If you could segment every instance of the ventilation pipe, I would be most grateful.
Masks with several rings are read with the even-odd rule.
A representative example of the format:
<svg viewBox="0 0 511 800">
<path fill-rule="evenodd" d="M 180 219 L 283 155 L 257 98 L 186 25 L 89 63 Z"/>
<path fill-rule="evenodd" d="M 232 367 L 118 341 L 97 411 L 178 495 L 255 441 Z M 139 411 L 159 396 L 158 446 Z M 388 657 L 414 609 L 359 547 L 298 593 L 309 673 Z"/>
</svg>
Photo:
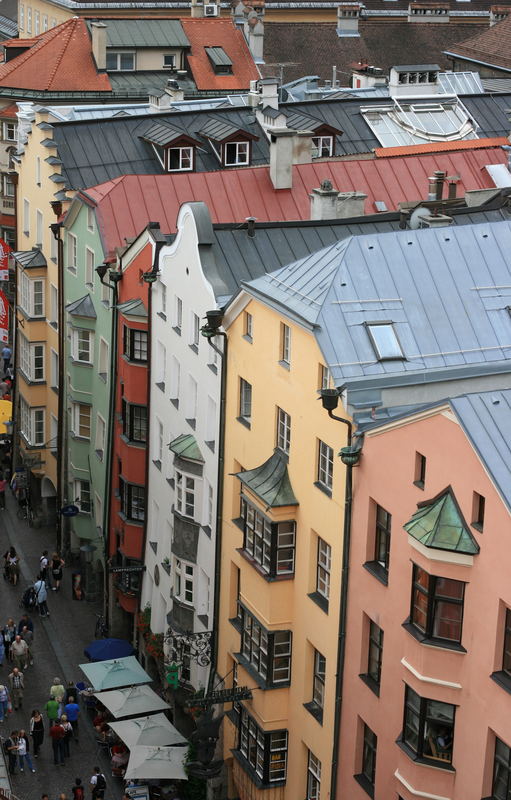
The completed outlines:
<svg viewBox="0 0 511 800">
<path fill-rule="evenodd" d="M 319 188 L 313 188 L 310 195 L 310 214 L 311 220 L 320 220 L 335 219 L 337 216 L 337 210 L 338 190 L 334 189 L 333 185 L 330 180 L 325 179 L 321 183 Z"/>
</svg>

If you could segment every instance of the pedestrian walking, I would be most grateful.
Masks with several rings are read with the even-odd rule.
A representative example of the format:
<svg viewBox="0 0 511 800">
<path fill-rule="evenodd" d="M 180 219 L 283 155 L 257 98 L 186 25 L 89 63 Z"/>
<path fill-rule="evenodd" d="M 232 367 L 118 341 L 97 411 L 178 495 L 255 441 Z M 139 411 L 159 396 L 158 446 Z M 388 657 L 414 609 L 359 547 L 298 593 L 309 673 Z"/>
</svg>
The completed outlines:
<svg viewBox="0 0 511 800">
<path fill-rule="evenodd" d="M 16 627 L 13 619 L 9 618 L 6 624 L 2 630 L 2 634 L 4 642 L 5 652 L 6 657 L 10 659 L 10 651 L 11 645 L 15 638 L 16 634 Z"/>
<path fill-rule="evenodd" d="M 33 639 L 34 635 L 32 629 L 31 631 L 26 625 L 22 630 L 21 634 L 21 638 L 27 643 L 28 651 L 28 657 L 27 664 L 33 665 L 34 662 L 33 657 Z"/>
<path fill-rule="evenodd" d="M 6 490 L 8 486 L 8 482 L 4 476 L 0 476 L 0 510 L 4 510 L 6 506 L 5 495 Z"/>
<path fill-rule="evenodd" d="M 16 771 L 16 767 L 18 750 L 18 731 L 14 730 L 15 731 L 11 731 L 10 736 L 5 740 L 4 745 L 4 749 L 8 756 L 8 767 L 10 775 L 14 775 Z"/>
<path fill-rule="evenodd" d="M 65 734 L 64 730 L 60 724 L 58 719 L 56 719 L 50 728 L 49 733 L 52 743 L 54 759 L 54 765 L 64 765 L 63 740 Z"/>
<path fill-rule="evenodd" d="M 81 778 L 77 777 L 73 786 L 71 790 L 73 796 L 73 800 L 85 800 L 84 787 L 82 786 L 82 782 Z"/>
<path fill-rule="evenodd" d="M 2 723 L 7 715 L 8 711 L 8 706 L 10 699 L 8 690 L 5 685 L 0 684 L 0 723 Z"/>
<path fill-rule="evenodd" d="M 74 681 L 69 681 L 65 693 L 65 700 L 66 704 L 72 701 L 69 699 L 73 697 L 73 702 L 75 702 L 78 695 L 79 691 Z M 69 713 L 68 716 L 69 719 Z"/>
<path fill-rule="evenodd" d="M 10 365 L 12 354 L 12 350 L 7 343 L 2 350 L 3 366 L 3 372 L 4 376 L 5 376 Z"/>
<path fill-rule="evenodd" d="M 65 694 L 65 690 L 61 680 L 59 677 L 55 677 L 50 688 L 50 693 L 49 691 L 50 696 L 54 699 L 62 698 Z"/>
<path fill-rule="evenodd" d="M 11 660 L 18 669 L 22 671 L 28 667 L 29 653 L 29 647 L 25 640 L 18 634 L 17 634 L 13 643 L 11 644 L 10 655 Z"/>
<path fill-rule="evenodd" d="M 34 753 L 34 758 L 38 758 L 40 748 L 41 748 L 44 738 L 44 721 L 39 709 L 32 710 L 32 715 L 30 721 L 30 733 L 32 737 Z"/>
<path fill-rule="evenodd" d="M 21 617 L 17 629 L 18 634 L 22 634 L 23 628 L 27 626 L 29 630 L 33 632 L 34 628 L 33 623 L 31 619 L 26 612 Z"/>
<path fill-rule="evenodd" d="M 20 671 L 18 667 L 14 667 L 8 677 L 10 686 L 13 705 L 14 710 L 21 709 L 23 700 L 24 688 L 24 679 L 23 672 Z"/>
<path fill-rule="evenodd" d="M 58 712 L 59 706 L 59 702 L 51 696 L 45 706 L 45 711 L 49 722 L 52 726 L 59 716 Z"/>
<path fill-rule="evenodd" d="M 70 741 L 73 737 L 73 729 L 65 714 L 63 714 L 60 719 L 60 724 L 63 729 L 65 734 L 62 741 L 62 745 L 63 753 L 65 758 L 70 757 Z"/>
<path fill-rule="evenodd" d="M 12 585 L 17 585 L 20 573 L 19 558 L 15 548 L 12 545 L 4 555 L 4 560 L 5 564 L 4 569 L 4 573 L 9 581 Z"/>
<path fill-rule="evenodd" d="M 3 635 L 4 634 L 0 633 L 0 667 L 2 667 L 5 659 L 5 646 L 4 642 Z"/>
<path fill-rule="evenodd" d="M 95 766 L 93 775 L 92 775 L 90 780 L 90 784 L 92 795 L 93 800 L 104 798 L 104 794 L 106 787 L 106 781 L 105 777 L 98 766 Z"/>
<path fill-rule="evenodd" d="M 4 378 L 0 382 L 0 396 L 3 400 L 4 395 L 8 393 L 9 391 L 9 387 Z"/>
<path fill-rule="evenodd" d="M 36 593 L 36 600 L 38 604 L 39 612 L 40 616 L 45 617 L 49 616 L 48 608 L 47 603 L 47 592 L 45 582 L 40 575 L 38 579 L 34 584 L 34 589 Z"/>
<path fill-rule="evenodd" d="M 18 741 L 18 756 L 20 772 L 24 772 L 24 767 L 25 761 L 32 774 L 36 772 L 32 762 L 29 750 L 29 740 L 24 729 L 20 729 Z"/>
<path fill-rule="evenodd" d="M 40 574 L 41 578 L 45 581 L 46 588 L 49 589 L 51 585 L 49 573 L 49 561 L 48 550 L 43 550 L 40 559 Z"/>
<path fill-rule="evenodd" d="M 52 590 L 55 591 L 59 591 L 60 587 L 60 583 L 62 579 L 62 570 L 65 565 L 64 561 L 57 552 L 54 552 L 52 556 L 51 563 L 51 572 L 52 578 L 55 584 Z"/>
<path fill-rule="evenodd" d="M 78 741 L 78 719 L 80 711 L 79 705 L 75 702 L 75 698 L 71 695 L 69 698 L 69 702 L 65 705 L 65 713 L 67 718 L 72 726 L 73 734 L 75 741 Z"/>
</svg>

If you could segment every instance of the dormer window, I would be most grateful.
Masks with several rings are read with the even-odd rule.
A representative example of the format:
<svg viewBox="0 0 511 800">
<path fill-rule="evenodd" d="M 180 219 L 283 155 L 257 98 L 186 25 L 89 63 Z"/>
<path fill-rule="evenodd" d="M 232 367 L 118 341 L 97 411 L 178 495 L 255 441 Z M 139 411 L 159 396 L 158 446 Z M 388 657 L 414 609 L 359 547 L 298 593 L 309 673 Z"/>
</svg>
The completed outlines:
<svg viewBox="0 0 511 800">
<path fill-rule="evenodd" d="M 223 145 L 223 161 L 226 166 L 232 166 L 247 165 L 249 164 L 250 150 L 249 142 L 243 141 L 238 141 L 236 142 L 229 142 Z"/>
<path fill-rule="evenodd" d="M 164 122 L 156 122 L 140 137 L 151 144 L 157 157 L 165 171 L 170 172 L 193 171 L 195 167 L 195 150 L 201 143 L 173 126 Z"/>
<path fill-rule="evenodd" d="M 207 139 L 213 152 L 223 166 L 248 166 L 251 161 L 251 151 L 252 141 L 259 138 L 248 131 L 239 128 L 224 119 L 209 118 L 198 134 Z"/>
<path fill-rule="evenodd" d="M 163 68 L 166 69 L 173 69 L 176 65 L 176 58 L 175 54 L 165 53 L 167 54 L 163 54 Z"/>
<path fill-rule="evenodd" d="M 190 146 L 183 146 L 179 147 L 170 147 L 166 149 L 167 169 L 168 172 L 186 171 L 192 171 L 194 168 L 194 148 Z"/>
<path fill-rule="evenodd" d="M 215 46 L 217 47 L 206 47 L 205 50 L 214 72 L 218 75 L 229 75 L 233 74 L 233 66 L 232 61 L 222 47 Z"/>
<path fill-rule="evenodd" d="M 135 52 L 123 52 L 107 51 L 106 56 L 106 71 L 135 71 Z"/>
<path fill-rule="evenodd" d="M 369 336 L 377 357 L 379 361 L 404 359 L 404 355 L 392 322 L 373 322 L 366 324 Z"/>
<path fill-rule="evenodd" d="M 332 157 L 333 153 L 333 136 L 312 136 L 312 143 L 313 147 L 312 154 L 312 158 Z"/>
</svg>

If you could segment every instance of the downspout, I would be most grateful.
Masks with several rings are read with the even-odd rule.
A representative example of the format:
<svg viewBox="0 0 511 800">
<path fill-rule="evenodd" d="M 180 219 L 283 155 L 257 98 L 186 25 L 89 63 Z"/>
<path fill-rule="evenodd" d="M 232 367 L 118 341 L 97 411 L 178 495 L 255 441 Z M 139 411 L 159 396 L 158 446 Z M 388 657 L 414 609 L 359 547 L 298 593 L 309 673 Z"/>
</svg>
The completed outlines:
<svg viewBox="0 0 511 800">
<path fill-rule="evenodd" d="M 12 400 L 12 412 L 11 417 L 13 423 L 11 437 L 11 474 L 13 474 L 18 462 L 18 448 L 17 444 L 18 434 L 19 404 L 19 389 L 18 380 L 13 380 L 14 390 Z M 18 321 L 17 314 L 18 270 L 18 266 L 15 261 L 12 313 L 12 347 L 14 368 L 17 372 L 18 358 L 18 338 L 17 331 Z M 16 252 L 18 248 L 18 216 L 17 212 L 18 192 L 18 184 L 19 176 L 17 172 L 9 173 L 14 189 L 15 225 L 15 248 Z"/>
<path fill-rule="evenodd" d="M 105 572 L 104 582 L 103 613 L 107 630 L 109 626 L 109 605 L 110 573 L 108 572 L 109 552 L 111 493 L 110 475 L 112 458 L 113 438 L 115 426 L 114 422 L 116 391 L 117 367 L 117 329 L 118 313 L 117 309 L 118 299 L 117 283 L 122 279 L 122 257 L 119 257 L 119 270 L 109 270 L 109 282 L 104 281 L 106 271 L 101 264 L 96 270 L 102 284 L 112 289 L 111 353 L 110 364 L 110 374 L 109 423 L 107 441 L 105 479 L 104 495 L 105 501 L 103 512 L 103 530 L 104 568 Z"/>
<path fill-rule="evenodd" d="M 217 671 L 220 605 L 220 587 L 222 543 L 224 468 L 226 401 L 227 364 L 228 350 L 228 338 L 226 332 L 218 330 L 223 321 L 223 310 L 213 310 L 206 313 L 207 324 L 203 326 L 201 332 L 220 355 L 221 361 L 220 413 L 219 415 L 217 497 L 215 543 L 215 584 L 211 650 L 211 667 L 209 675 L 207 694 L 213 691 L 215 684 L 215 675 Z M 225 342 L 222 351 L 214 346 L 210 340 L 216 336 L 221 336 Z"/>
<path fill-rule="evenodd" d="M 58 345 L 59 355 L 58 378 L 58 419 L 57 442 L 57 552 L 62 553 L 67 558 L 69 551 L 69 536 L 65 519 L 60 512 L 65 503 L 67 472 L 67 412 L 65 406 L 65 348 L 64 325 L 64 301 L 63 258 L 62 220 L 49 225 L 57 244 L 57 280 L 58 302 Z M 50 204 L 56 216 L 60 217 L 62 213 L 62 202 L 54 201 Z"/>
</svg>

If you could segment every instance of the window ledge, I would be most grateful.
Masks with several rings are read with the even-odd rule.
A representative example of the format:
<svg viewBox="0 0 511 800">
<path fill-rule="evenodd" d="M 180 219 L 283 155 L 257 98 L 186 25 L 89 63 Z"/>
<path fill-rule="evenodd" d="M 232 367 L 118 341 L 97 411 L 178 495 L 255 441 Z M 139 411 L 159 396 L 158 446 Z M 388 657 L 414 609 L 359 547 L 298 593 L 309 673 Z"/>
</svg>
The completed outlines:
<svg viewBox="0 0 511 800">
<path fill-rule="evenodd" d="M 175 487 L 175 482 L 174 478 L 166 478 L 167 482 L 172 489 L 176 488 Z"/>
<path fill-rule="evenodd" d="M 294 580 L 294 573 L 285 573 L 277 575 L 272 575 L 264 571 L 260 564 L 243 548 L 238 548 L 237 551 L 256 571 L 262 578 L 268 582 L 278 582 L 286 580 Z"/>
<path fill-rule="evenodd" d="M 240 517 L 232 519 L 232 523 L 240 530 L 244 533 L 244 521 L 243 517 Z"/>
<path fill-rule="evenodd" d="M 59 387 L 53 386 L 49 388 L 57 395 L 59 394 L 59 389 L 57 388 Z"/>
<path fill-rule="evenodd" d="M 332 490 L 329 488 L 324 484 L 319 481 L 315 481 L 314 486 L 319 489 L 319 490 L 330 498 L 332 497 Z"/>
<path fill-rule="evenodd" d="M 504 671 L 496 671 L 491 674 L 490 678 L 509 694 L 511 694 L 511 675 L 510 675 Z"/>
<path fill-rule="evenodd" d="M 206 446 L 214 453 L 215 451 L 215 441 L 213 440 L 211 441 L 205 441 Z"/>
<path fill-rule="evenodd" d="M 181 336 L 181 328 L 176 326 L 173 326 L 173 329 L 176 334 L 180 336 Z"/>
<path fill-rule="evenodd" d="M 287 785 L 285 780 L 276 781 L 269 783 L 263 782 L 261 778 L 257 774 L 253 768 L 245 758 L 241 752 L 232 748 L 231 752 L 233 756 L 247 774 L 254 785 L 259 789 L 268 789 L 276 787 L 281 787 Z"/>
<path fill-rule="evenodd" d="M 242 631 L 242 623 L 240 619 L 236 617 L 232 618 L 229 618 L 229 622 L 240 634 Z"/>
<path fill-rule="evenodd" d="M 388 584 L 388 572 L 379 562 L 375 561 L 368 561 L 363 564 L 364 568 L 367 570 L 384 585 L 387 586 Z"/>
<path fill-rule="evenodd" d="M 75 366 L 77 366 L 91 368 L 93 367 L 93 364 L 90 362 L 81 361 L 71 357 L 71 363 Z"/>
<path fill-rule="evenodd" d="M 320 592 L 314 591 L 316 592 L 309 593 L 308 597 L 327 614 L 329 610 L 329 600 L 319 593 Z"/>
<path fill-rule="evenodd" d="M 191 350 L 196 354 L 198 354 L 198 345 L 194 343 L 193 343 L 189 345 L 190 350 Z"/>
<path fill-rule="evenodd" d="M 165 382 L 156 382 L 155 384 L 157 388 L 158 388 L 163 392 L 165 392 Z"/>
<path fill-rule="evenodd" d="M 440 759 L 436 760 L 432 760 L 423 756 L 419 756 L 404 742 L 400 736 L 396 741 L 396 743 L 401 750 L 414 762 L 420 765 L 440 770 L 446 772 L 456 773 L 456 771 L 450 762 L 444 762 Z"/>
<path fill-rule="evenodd" d="M 279 360 L 278 363 L 280 366 L 289 371 L 290 371 L 290 363 L 283 360 Z"/>
<path fill-rule="evenodd" d="M 363 774 L 357 774 L 353 776 L 355 780 L 364 790 L 371 798 L 374 798 L 374 784 L 370 782 L 368 778 Z"/>
<path fill-rule="evenodd" d="M 162 468 L 162 466 L 161 461 L 159 460 L 153 460 L 153 464 L 160 472 Z"/>
<path fill-rule="evenodd" d="M 379 697 L 380 695 L 380 686 L 369 674 L 365 673 L 366 674 L 359 674 L 359 677 L 374 694 Z"/>
<path fill-rule="evenodd" d="M 101 372 L 99 374 L 98 372 L 99 379 L 105 383 L 106 385 L 107 381 L 107 373 Z"/>
<path fill-rule="evenodd" d="M 90 437 L 87 437 L 81 436 L 71 431 L 69 435 L 70 435 L 70 439 L 71 438 L 75 441 L 86 443 L 90 442 Z"/>
<path fill-rule="evenodd" d="M 211 534 L 212 532 L 211 527 L 208 525 L 204 525 L 203 524 L 202 529 L 208 538 L 211 538 Z"/>
<path fill-rule="evenodd" d="M 170 401 L 173 406 L 177 409 L 179 409 L 179 398 L 170 398 Z"/>
<path fill-rule="evenodd" d="M 311 702 L 304 703 L 303 706 L 313 717 L 321 726 L 323 723 L 323 709 L 318 706 L 314 701 L 309 701 Z"/>
<path fill-rule="evenodd" d="M 58 330 L 58 325 L 57 321 L 49 321 L 48 323 L 54 330 Z"/>
<path fill-rule="evenodd" d="M 208 367 L 215 375 L 218 373 L 218 369 L 216 365 L 217 364 L 209 363 L 208 362 Z"/>
<path fill-rule="evenodd" d="M 130 519 L 124 512 L 120 511 L 118 511 L 118 516 L 125 522 L 130 525 L 134 525 L 138 527 L 143 527 L 144 525 L 144 520 L 140 520 Z"/>
<path fill-rule="evenodd" d="M 157 312 L 157 316 L 159 316 L 162 320 L 166 321 L 167 319 L 167 317 L 165 313 L 160 311 L 161 312 Z"/>
<path fill-rule="evenodd" d="M 239 416 L 236 418 L 238 422 L 248 429 L 251 429 L 251 423 L 249 420 L 244 417 Z"/>
<path fill-rule="evenodd" d="M 146 442 L 141 442 L 134 440 L 129 439 L 125 434 L 121 434 L 120 439 L 126 444 L 131 447 L 132 447 L 140 449 L 145 449 L 147 444 Z"/>
<path fill-rule="evenodd" d="M 420 631 L 407 619 L 402 623 L 402 627 L 421 644 L 427 646 L 449 651 L 462 653 L 466 653 L 467 651 L 461 644 L 432 637 L 427 637 Z"/>
<path fill-rule="evenodd" d="M 418 488 L 422 490 L 424 490 L 424 485 L 425 485 L 423 481 L 417 480 L 419 481 L 414 481 L 413 484 L 414 485 Z"/>
<path fill-rule="evenodd" d="M 96 449 L 95 452 L 97 458 L 101 461 L 103 461 L 104 453 L 104 451 L 99 449 Z"/>
<path fill-rule="evenodd" d="M 136 366 L 146 366 L 147 368 L 147 359 L 143 360 L 134 359 L 130 358 L 128 354 L 122 354 L 122 356 L 121 356 L 125 362 L 131 365 Z"/>
<path fill-rule="evenodd" d="M 242 337 L 244 340 L 251 344 L 253 343 L 253 338 L 247 334 L 244 334 Z"/>
<path fill-rule="evenodd" d="M 192 429 L 195 430 L 196 428 L 196 419 L 194 418 L 188 418 L 190 419 L 185 419 L 185 420 Z"/>
<path fill-rule="evenodd" d="M 472 527 L 476 530 L 481 533 L 483 532 L 483 526 L 481 523 L 477 522 L 471 522 L 471 527 Z"/>
</svg>

